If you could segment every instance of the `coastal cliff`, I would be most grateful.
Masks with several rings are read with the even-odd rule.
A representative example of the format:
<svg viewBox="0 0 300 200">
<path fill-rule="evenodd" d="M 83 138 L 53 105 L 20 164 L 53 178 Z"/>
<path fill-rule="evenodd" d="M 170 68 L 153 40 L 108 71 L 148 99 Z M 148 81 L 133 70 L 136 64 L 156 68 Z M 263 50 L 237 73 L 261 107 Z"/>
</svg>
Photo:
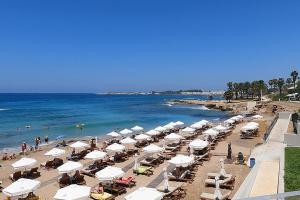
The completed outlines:
<svg viewBox="0 0 300 200">
<path fill-rule="evenodd" d="M 247 102 L 245 101 L 232 101 L 231 103 L 227 103 L 227 102 L 222 100 L 216 101 L 217 100 L 212 101 L 196 100 L 178 99 L 174 100 L 172 100 L 167 103 L 172 104 L 182 104 L 197 105 L 201 105 L 207 107 L 208 109 L 225 111 L 229 111 L 233 113 L 240 113 L 241 111 L 245 111 L 247 108 Z"/>
</svg>

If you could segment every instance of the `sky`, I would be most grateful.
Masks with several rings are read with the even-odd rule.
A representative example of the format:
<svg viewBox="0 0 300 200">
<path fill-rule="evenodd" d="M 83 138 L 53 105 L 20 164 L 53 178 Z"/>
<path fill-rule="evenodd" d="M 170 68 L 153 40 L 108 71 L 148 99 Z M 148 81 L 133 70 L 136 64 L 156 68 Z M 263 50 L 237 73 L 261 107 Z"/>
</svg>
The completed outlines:
<svg viewBox="0 0 300 200">
<path fill-rule="evenodd" d="M 267 80 L 282 77 L 286 78 L 292 69 L 300 69 L 300 1 L 284 0 L 280 1 L 272 0 L 202 0 L 125 0 L 1 0 L 0 8 L 0 92 L 86 92 L 171 90 L 184 89 L 201 89 L 212 90 L 225 89 L 227 81 L 249 81 L 257 79 Z"/>
</svg>

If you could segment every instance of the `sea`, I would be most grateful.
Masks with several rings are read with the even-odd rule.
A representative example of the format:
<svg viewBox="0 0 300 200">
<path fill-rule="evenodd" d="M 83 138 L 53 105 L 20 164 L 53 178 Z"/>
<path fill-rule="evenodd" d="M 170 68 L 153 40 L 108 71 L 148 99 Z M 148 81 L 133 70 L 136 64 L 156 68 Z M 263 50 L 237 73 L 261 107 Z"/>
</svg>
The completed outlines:
<svg viewBox="0 0 300 200">
<path fill-rule="evenodd" d="M 38 136 L 42 138 L 48 136 L 51 141 L 64 139 L 77 138 L 89 136 L 96 136 L 100 137 L 112 131 L 119 131 L 125 128 L 130 128 L 136 125 L 141 126 L 147 131 L 161 125 L 164 125 L 172 121 L 181 121 L 188 125 L 194 122 L 204 119 L 216 122 L 221 121 L 229 117 L 230 114 L 222 111 L 210 110 L 203 106 L 195 105 L 179 105 L 169 104 L 169 100 L 180 99 L 194 99 L 207 100 L 208 96 L 168 95 L 111 95 L 89 94 L 11 94 L 0 94 L 0 150 L 5 151 L 18 148 L 23 141 L 29 144 L 34 144 L 34 138 Z M 214 97 L 214 99 L 220 99 L 223 97 Z M 82 128 L 75 127 L 82 124 Z"/>
</svg>

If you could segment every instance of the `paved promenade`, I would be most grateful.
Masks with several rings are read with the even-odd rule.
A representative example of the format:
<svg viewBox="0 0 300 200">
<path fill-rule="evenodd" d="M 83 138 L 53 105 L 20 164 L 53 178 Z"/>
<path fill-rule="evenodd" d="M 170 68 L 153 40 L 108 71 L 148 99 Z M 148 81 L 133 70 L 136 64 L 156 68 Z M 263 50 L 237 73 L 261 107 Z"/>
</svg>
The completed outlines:
<svg viewBox="0 0 300 200">
<path fill-rule="evenodd" d="M 256 196 L 265 195 L 284 192 L 284 181 L 283 177 L 284 173 L 284 135 L 287 131 L 290 118 L 290 113 L 280 113 L 279 118 L 271 131 L 268 139 L 266 143 L 255 148 L 252 152 L 250 157 L 256 158 L 256 164 L 251 171 L 233 198 L 234 199 L 239 199 Z"/>
</svg>

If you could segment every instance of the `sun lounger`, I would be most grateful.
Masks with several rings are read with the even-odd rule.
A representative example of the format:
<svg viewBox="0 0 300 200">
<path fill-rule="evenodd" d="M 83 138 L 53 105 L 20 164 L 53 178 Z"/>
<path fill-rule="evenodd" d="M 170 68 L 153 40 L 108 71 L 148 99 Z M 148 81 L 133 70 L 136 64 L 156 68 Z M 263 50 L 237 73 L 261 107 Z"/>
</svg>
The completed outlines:
<svg viewBox="0 0 300 200">
<path fill-rule="evenodd" d="M 45 169 L 51 169 L 53 166 L 53 160 L 51 160 L 44 163 L 41 163 L 40 166 Z"/>
<path fill-rule="evenodd" d="M 22 177 L 27 178 L 36 178 L 40 176 L 40 172 L 38 171 L 38 167 L 34 167 L 36 168 L 33 168 L 29 171 L 24 171 Z"/>
<path fill-rule="evenodd" d="M 114 196 L 106 192 L 101 193 L 103 194 L 92 192 L 91 193 L 90 197 L 95 200 L 114 200 L 115 198 Z"/>
<path fill-rule="evenodd" d="M 193 180 L 195 176 L 195 174 L 189 170 L 184 171 L 179 177 L 177 177 L 171 173 L 168 174 L 168 177 L 170 181 L 186 182 L 188 182 L 189 180 L 189 182 Z"/>
<path fill-rule="evenodd" d="M 214 194 L 210 193 L 205 193 L 205 192 L 201 194 L 200 199 L 203 200 L 214 200 L 216 199 Z M 225 200 L 229 199 L 229 197 L 231 193 L 231 191 L 229 191 L 224 194 L 222 194 L 222 197 L 218 200 Z"/>
<path fill-rule="evenodd" d="M 84 169 L 80 171 L 81 173 L 82 174 L 87 175 L 93 177 L 95 176 L 95 173 L 103 169 L 109 165 L 109 163 L 105 161 L 95 161 L 95 162 L 91 164 Z"/>
<path fill-rule="evenodd" d="M 223 188 L 231 189 L 232 190 L 234 188 L 235 176 L 232 176 L 228 177 L 222 180 L 219 180 L 220 187 Z M 205 182 L 206 186 L 211 186 L 215 187 L 215 180 L 213 179 L 206 179 Z"/>
<path fill-rule="evenodd" d="M 210 156 L 209 152 L 207 152 L 201 155 L 194 155 L 195 159 L 199 160 L 200 161 L 209 161 L 210 160 Z"/>
<path fill-rule="evenodd" d="M 65 186 L 71 185 L 71 179 L 67 174 L 63 174 L 61 178 L 58 180 L 60 188 L 67 187 Z"/>
<path fill-rule="evenodd" d="M 127 192 L 125 187 L 124 186 L 116 185 L 106 185 L 102 188 L 104 188 L 104 192 L 108 192 L 109 193 L 117 196 L 123 194 Z"/>
<path fill-rule="evenodd" d="M 159 153 L 158 156 L 159 156 L 163 159 L 165 160 L 169 160 L 177 154 L 174 152 L 162 152 L 164 153 Z"/>
<path fill-rule="evenodd" d="M 163 158 L 161 157 L 154 158 L 150 157 L 146 158 L 141 161 L 140 162 L 141 165 L 155 167 L 162 163 L 163 162 Z"/>
<path fill-rule="evenodd" d="M 135 147 L 140 148 L 144 147 L 149 143 L 146 141 L 138 141 L 135 145 Z"/>
<path fill-rule="evenodd" d="M 126 152 L 128 156 L 132 156 L 136 154 L 139 154 L 139 150 L 137 149 L 130 149 L 126 151 Z"/>
<path fill-rule="evenodd" d="M 136 182 L 134 181 L 134 177 L 131 176 L 127 178 L 122 178 L 114 180 L 114 184 L 115 183 L 118 185 L 129 187 L 131 188 L 132 187 L 136 185 Z"/>
<path fill-rule="evenodd" d="M 85 178 L 84 180 L 84 175 L 74 175 L 71 179 L 72 184 L 83 185 L 87 184 L 86 183 Z"/>
<path fill-rule="evenodd" d="M 53 163 L 53 168 L 55 169 L 60 166 L 64 164 L 63 160 L 60 158 L 54 158 Z"/>
<path fill-rule="evenodd" d="M 63 160 L 59 158 L 55 158 L 52 160 L 50 160 L 40 164 L 40 168 L 41 167 L 48 170 L 52 168 L 55 169 L 63 164 Z"/>
<path fill-rule="evenodd" d="M 13 181 L 15 181 L 21 178 L 22 176 L 22 172 L 20 171 L 16 171 L 18 172 L 14 172 L 13 174 L 10 174 L 9 178 Z"/>
<path fill-rule="evenodd" d="M 85 159 L 83 158 L 87 155 L 88 151 L 86 150 L 84 150 L 76 154 L 72 155 L 69 157 L 67 157 L 67 160 L 76 161 L 80 161 L 78 160 Z"/>
<path fill-rule="evenodd" d="M 219 177 L 219 179 L 230 178 L 233 176 L 231 174 L 227 174 L 223 177 L 220 177 L 220 173 L 208 173 L 207 175 L 209 179 L 214 179 L 215 181 L 215 177 Z"/>
<path fill-rule="evenodd" d="M 127 160 L 128 160 L 128 155 L 125 153 L 118 153 L 113 156 L 113 161 L 119 163 L 119 162 L 123 162 Z"/>
<path fill-rule="evenodd" d="M 183 199 L 186 195 L 186 190 L 183 189 L 179 187 L 180 188 L 178 188 L 174 190 L 173 188 L 173 191 L 166 194 L 163 198 L 163 200 L 179 200 Z M 163 190 L 162 192 L 164 192 Z"/>
<path fill-rule="evenodd" d="M 133 170 L 133 173 L 136 173 L 134 174 L 141 175 L 139 174 L 149 176 L 153 175 L 152 167 L 144 166 L 140 166 L 136 169 L 138 170 Z"/>
</svg>

